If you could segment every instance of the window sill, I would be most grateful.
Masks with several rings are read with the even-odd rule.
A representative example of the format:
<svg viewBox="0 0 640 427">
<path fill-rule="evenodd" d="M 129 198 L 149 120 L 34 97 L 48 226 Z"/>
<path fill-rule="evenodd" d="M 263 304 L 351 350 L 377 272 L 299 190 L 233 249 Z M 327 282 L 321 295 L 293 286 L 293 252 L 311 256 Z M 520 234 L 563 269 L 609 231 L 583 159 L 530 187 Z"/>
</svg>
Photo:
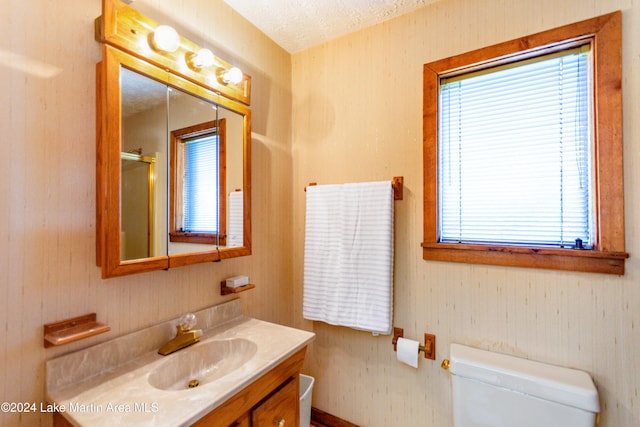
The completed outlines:
<svg viewBox="0 0 640 427">
<path fill-rule="evenodd" d="M 607 274 L 624 275 L 625 260 L 630 256 L 626 252 L 610 252 L 594 250 L 586 250 L 501 246 L 433 243 L 423 242 L 423 259 L 428 260 L 442 261 L 477 264 L 497 265 L 549 269 Z"/>
<path fill-rule="evenodd" d="M 226 246 L 226 236 L 220 236 L 218 241 L 218 236 L 214 233 L 202 233 L 180 232 L 175 231 L 169 232 L 170 242 L 177 242 L 199 244 L 204 244 Z"/>
</svg>

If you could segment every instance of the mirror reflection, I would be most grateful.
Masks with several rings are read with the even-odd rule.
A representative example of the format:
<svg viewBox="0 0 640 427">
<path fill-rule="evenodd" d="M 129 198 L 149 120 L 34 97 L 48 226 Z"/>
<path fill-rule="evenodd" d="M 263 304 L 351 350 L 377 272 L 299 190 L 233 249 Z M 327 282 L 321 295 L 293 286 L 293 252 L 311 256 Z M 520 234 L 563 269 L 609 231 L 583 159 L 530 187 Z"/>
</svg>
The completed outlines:
<svg viewBox="0 0 640 427">
<path fill-rule="evenodd" d="M 240 247 L 246 244 L 243 239 L 244 233 L 244 194 L 242 190 L 244 186 L 244 147 L 245 123 L 243 115 L 230 110 L 222 106 L 218 106 L 218 120 L 225 123 L 226 138 L 226 148 L 225 152 L 226 164 L 226 170 L 225 177 L 227 193 L 226 201 L 227 205 L 226 214 L 226 231 L 227 238 L 225 244 L 220 246 L 233 247 Z"/>
<path fill-rule="evenodd" d="M 155 187 L 156 175 L 155 164 L 156 158 L 133 153 L 121 152 L 122 190 L 122 207 L 123 205 L 121 240 L 121 252 L 123 260 L 128 260 L 155 256 L 161 248 L 155 246 L 156 239 L 155 228 Z"/>
<path fill-rule="evenodd" d="M 166 152 L 167 107 L 166 103 L 167 91 L 166 85 L 122 67 L 121 72 L 122 127 L 121 150 L 122 173 L 121 186 L 121 259 L 128 260 L 164 255 L 167 251 L 166 240 L 166 229 L 163 225 L 166 221 L 166 187 L 161 184 L 166 181 L 167 159 Z M 155 166 L 149 169 L 150 158 Z"/>
<path fill-rule="evenodd" d="M 169 88 L 170 179 L 169 186 L 170 201 L 169 212 L 169 254 L 209 250 L 219 244 L 221 234 L 224 242 L 225 227 L 221 218 L 227 218 L 224 214 L 226 189 L 224 176 L 225 166 L 225 139 L 217 119 L 217 106 L 181 91 Z"/>
<path fill-rule="evenodd" d="M 214 250 L 221 247 L 240 247 L 244 245 L 243 236 L 244 225 L 243 195 L 244 116 L 221 106 L 122 67 L 121 72 L 122 131 L 121 154 L 121 260 L 132 260 L 157 256 L 182 254 Z"/>
</svg>

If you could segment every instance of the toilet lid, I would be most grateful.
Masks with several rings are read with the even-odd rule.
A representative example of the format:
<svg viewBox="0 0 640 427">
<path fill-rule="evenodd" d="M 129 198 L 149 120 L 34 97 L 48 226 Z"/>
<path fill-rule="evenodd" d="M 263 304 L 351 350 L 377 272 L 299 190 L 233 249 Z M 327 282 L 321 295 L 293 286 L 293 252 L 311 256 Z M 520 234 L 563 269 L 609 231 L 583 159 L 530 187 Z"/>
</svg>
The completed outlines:
<svg viewBox="0 0 640 427">
<path fill-rule="evenodd" d="M 556 366 L 503 354 L 491 352 L 458 344 L 451 344 L 450 357 L 450 374 L 475 380 L 499 387 L 505 388 L 562 404 L 568 405 L 595 413 L 599 412 L 599 403 L 597 390 L 589 374 L 579 370 Z"/>
</svg>

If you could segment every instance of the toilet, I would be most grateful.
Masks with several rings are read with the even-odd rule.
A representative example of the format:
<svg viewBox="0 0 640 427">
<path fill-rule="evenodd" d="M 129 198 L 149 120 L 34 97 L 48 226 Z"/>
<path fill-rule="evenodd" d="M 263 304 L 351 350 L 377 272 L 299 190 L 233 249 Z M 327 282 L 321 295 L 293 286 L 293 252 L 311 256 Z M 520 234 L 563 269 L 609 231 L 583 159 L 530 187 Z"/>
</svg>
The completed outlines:
<svg viewBox="0 0 640 427">
<path fill-rule="evenodd" d="M 583 371 L 555 366 L 457 344 L 451 344 L 449 370 L 452 375 L 454 427 L 594 427 L 599 409 L 598 394 L 590 375 Z"/>
</svg>

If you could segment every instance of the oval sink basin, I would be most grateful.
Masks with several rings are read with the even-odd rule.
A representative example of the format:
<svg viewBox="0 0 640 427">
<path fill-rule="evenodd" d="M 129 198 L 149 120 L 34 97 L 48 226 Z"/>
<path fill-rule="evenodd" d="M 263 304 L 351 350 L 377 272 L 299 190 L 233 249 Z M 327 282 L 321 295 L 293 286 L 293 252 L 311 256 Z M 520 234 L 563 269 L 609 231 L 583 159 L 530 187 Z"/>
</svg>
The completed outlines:
<svg viewBox="0 0 640 427">
<path fill-rule="evenodd" d="M 149 384 L 156 388 L 163 390 L 183 390 L 193 387 L 204 385 L 222 377 L 237 369 L 251 359 L 257 351 L 257 345 L 250 340 L 239 338 L 224 340 L 216 340 L 197 344 L 186 349 L 180 350 L 159 366 L 150 373 L 148 379 Z"/>
</svg>

